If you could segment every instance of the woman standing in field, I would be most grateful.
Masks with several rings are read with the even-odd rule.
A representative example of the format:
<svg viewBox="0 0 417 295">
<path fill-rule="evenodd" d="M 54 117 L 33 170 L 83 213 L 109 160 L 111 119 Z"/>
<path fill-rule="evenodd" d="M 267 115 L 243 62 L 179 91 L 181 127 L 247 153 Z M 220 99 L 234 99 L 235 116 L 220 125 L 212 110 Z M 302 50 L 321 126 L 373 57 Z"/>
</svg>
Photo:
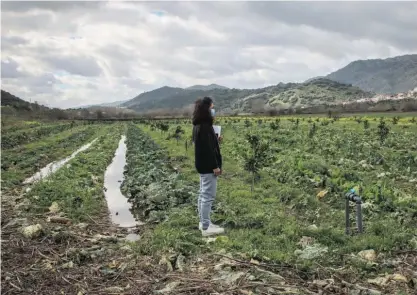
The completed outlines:
<svg viewBox="0 0 417 295">
<path fill-rule="evenodd" d="M 210 216 L 212 205 L 216 195 L 217 183 L 217 178 L 222 172 L 222 157 L 220 151 L 219 142 L 213 128 L 213 122 L 215 113 L 213 101 L 210 97 L 205 97 L 196 101 L 193 116 L 193 140 L 195 147 L 195 166 L 197 171 L 200 175 L 200 191 L 198 199 L 198 210 L 200 222 L 199 227 L 203 236 L 209 236 L 223 233 L 224 229 L 210 222 Z"/>
</svg>

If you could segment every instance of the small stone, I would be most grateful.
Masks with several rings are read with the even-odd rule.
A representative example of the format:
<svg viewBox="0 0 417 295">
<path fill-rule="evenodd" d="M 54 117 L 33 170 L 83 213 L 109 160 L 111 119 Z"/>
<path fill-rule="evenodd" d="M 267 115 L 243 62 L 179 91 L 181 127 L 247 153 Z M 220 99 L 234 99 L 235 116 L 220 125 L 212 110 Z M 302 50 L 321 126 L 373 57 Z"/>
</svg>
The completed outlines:
<svg viewBox="0 0 417 295">
<path fill-rule="evenodd" d="M 215 277 L 215 280 L 222 284 L 230 286 L 232 285 L 242 278 L 246 274 L 243 272 L 235 272 L 227 270 L 222 270 L 224 271 L 220 271 L 219 275 Z"/>
<path fill-rule="evenodd" d="M 111 286 L 113 287 L 108 287 L 102 290 L 103 292 L 112 293 L 120 293 L 124 292 L 125 289 L 123 287 L 115 286 Z"/>
<path fill-rule="evenodd" d="M 332 279 L 327 279 L 323 280 L 314 280 L 313 283 L 314 284 L 322 288 L 323 288 L 329 285 L 334 284 L 334 280 Z"/>
<path fill-rule="evenodd" d="M 298 244 L 299 245 L 300 245 L 304 248 L 309 245 L 313 244 L 314 242 L 314 238 L 305 236 L 303 236 L 300 240 Z"/>
<path fill-rule="evenodd" d="M 49 211 L 52 213 L 58 213 L 60 210 L 59 204 L 55 201 L 56 202 L 53 202 L 49 208 Z"/>
<path fill-rule="evenodd" d="M 320 200 L 327 195 L 328 191 L 329 190 L 323 190 L 319 192 L 316 196 L 318 200 Z"/>
<path fill-rule="evenodd" d="M 62 264 L 62 268 L 67 269 L 69 269 L 74 267 L 74 264 L 71 260 L 70 262 Z"/>
<path fill-rule="evenodd" d="M 30 238 L 30 239 L 38 237 L 42 234 L 43 230 L 42 226 L 39 224 L 35 224 L 37 225 L 32 225 L 25 227 L 22 229 L 22 233 L 26 238 Z"/>
<path fill-rule="evenodd" d="M 368 283 L 373 284 L 379 286 L 384 286 L 388 283 L 389 279 L 389 276 L 385 276 L 387 277 L 379 277 L 372 279 L 368 279 Z"/>
<path fill-rule="evenodd" d="M 317 231 L 318 229 L 318 227 L 314 224 L 310 225 L 307 227 L 308 230 L 313 231 Z"/>
<path fill-rule="evenodd" d="M 216 240 L 216 238 L 210 237 L 208 238 L 205 239 L 205 240 L 207 244 L 212 243 L 214 243 Z"/>
<path fill-rule="evenodd" d="M 164 256 L 163 256 L 159 262 L 159 265 L 166 265 L 166 269 L 168 272 L 172 272 L 173 271 L 173 267 L 171 262 Z"/>
<path fill-rule="evenodd" d="M 371 249 L 369 250 L 364 250 L 359 252 L 358 255 L 360 257 L 368 261 L 372 261 L 372 262 L 376 260 L 376 254 L 375 250 Z"/>
<path fill-rule="evenodd" d="M 130 245 L 124 245 L 124 246 L 119 249 L 126 252 L 132 252 L 132 249 Z"/>
<path fill-rule="evenodd" d="M 155 293 L 160 294 L 170 293 L 181 283 L 178 281 L 174 281 L 169 283 L 165 286 L 166 287 L 162 289 L 155 292 Z"/>
<path fill-rule="evenodd" d="M 299 258 L 304 259 L 313 259 L 323 255 L 328 252 L 328 247 L 325 247 L 319 244 L 315 244 L 311 245 L 307 245 L 303 250 L 300 250 L 298 249 L 294 251 L 294 254 L 299 256 Z"/>
<path fill-rule="evenodd" d="M 125 238 L 125 240 L 129 241 L 130 242 L 135 242 L 140 240 L 140 235 L 132 233 L 128 234 Z"/>
<path fill-rule="evenodd" d="M 76 224 L 76 227 L 81 230 L 85 230 L 88 226 L 88 224 L 86 223 L 80 223 Z"/>
<path fill-rule="evenodd" d="M 391 278 L 391 279 L 399 282 L 403 282 L 407 283 L 408 282 L 407 278 L 404 275 L 396 273 L 392 275 Z"/>
<path fill-rule="evenodd" d="M 176 260 L 176 268 L 181 272 L 183 272 L 185 268 L 185 256 L 184 256 L 181 254 L 179 254 Z"/>
</svg>

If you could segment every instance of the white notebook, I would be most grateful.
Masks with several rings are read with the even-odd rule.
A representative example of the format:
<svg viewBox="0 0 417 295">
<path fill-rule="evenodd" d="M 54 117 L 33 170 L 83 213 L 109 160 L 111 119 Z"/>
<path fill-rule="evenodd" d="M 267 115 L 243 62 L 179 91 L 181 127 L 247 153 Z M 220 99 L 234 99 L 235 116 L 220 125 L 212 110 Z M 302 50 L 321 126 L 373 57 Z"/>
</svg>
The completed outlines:
<svg viewBox="0 0 417 295">
<path fill-rule="evenodd" d="M 221 134 L 221 126 L 219 125 L 213 125 L 213 127 L 215 134 L 219 137 Z"/>
</svg>

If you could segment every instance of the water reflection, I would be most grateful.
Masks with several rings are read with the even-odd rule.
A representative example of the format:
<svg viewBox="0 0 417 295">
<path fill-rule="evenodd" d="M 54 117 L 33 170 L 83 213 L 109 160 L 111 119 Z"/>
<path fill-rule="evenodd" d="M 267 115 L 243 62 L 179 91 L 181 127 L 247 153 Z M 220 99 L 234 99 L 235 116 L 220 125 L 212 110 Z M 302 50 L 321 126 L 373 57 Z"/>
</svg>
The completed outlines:
<svg viewBox="0 0 417 295">
<path fill-rule="evenodd" d="M 133 227 L 142 223 L 135 220 L 135 219 L 130 210 L 131 205 L 126 197 L 122 194 L 120 189 L 124 176 L 123 174 L 126 163 L 126 152 L 127 148 L 125 143 L 126 137 L 123 135 L 120 141 L 111 164 L 107 168 L 104 179 L 105 194 L 112 222 L 121 227 Z"/>
<path fill-rule="evenodd" d="M 32 176 L 26 179 L 23 183 L 26 184 L 36 182 L 43 179 L 47 177 L 56 171 L 72 159 L 79 153 L 88 149 L 97 139 L 97 138 L 91 142 L 81 147 L 68 157 L 64 159 L 50 163 Z"/>
</svg>

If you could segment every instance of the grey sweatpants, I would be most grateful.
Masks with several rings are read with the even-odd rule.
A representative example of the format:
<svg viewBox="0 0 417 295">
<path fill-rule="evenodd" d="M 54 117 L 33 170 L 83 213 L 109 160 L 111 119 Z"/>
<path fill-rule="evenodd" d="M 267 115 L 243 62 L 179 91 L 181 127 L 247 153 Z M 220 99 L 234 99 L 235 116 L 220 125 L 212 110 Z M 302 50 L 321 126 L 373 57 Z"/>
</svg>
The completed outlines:
<svg viewBox="0 0 417 295">
<path fill-rule="evenodd" d="M 206 230 L 210 224 L 210 215 L 212 207 L 212 204 L 216 196 L 217 181 L 217 177 L 212 173 L 208 174 L 200 174 L 200 191 L 198 199 L 198 210 L 200 221 L 202 225 L 203 230 Z"/>
</svg>

